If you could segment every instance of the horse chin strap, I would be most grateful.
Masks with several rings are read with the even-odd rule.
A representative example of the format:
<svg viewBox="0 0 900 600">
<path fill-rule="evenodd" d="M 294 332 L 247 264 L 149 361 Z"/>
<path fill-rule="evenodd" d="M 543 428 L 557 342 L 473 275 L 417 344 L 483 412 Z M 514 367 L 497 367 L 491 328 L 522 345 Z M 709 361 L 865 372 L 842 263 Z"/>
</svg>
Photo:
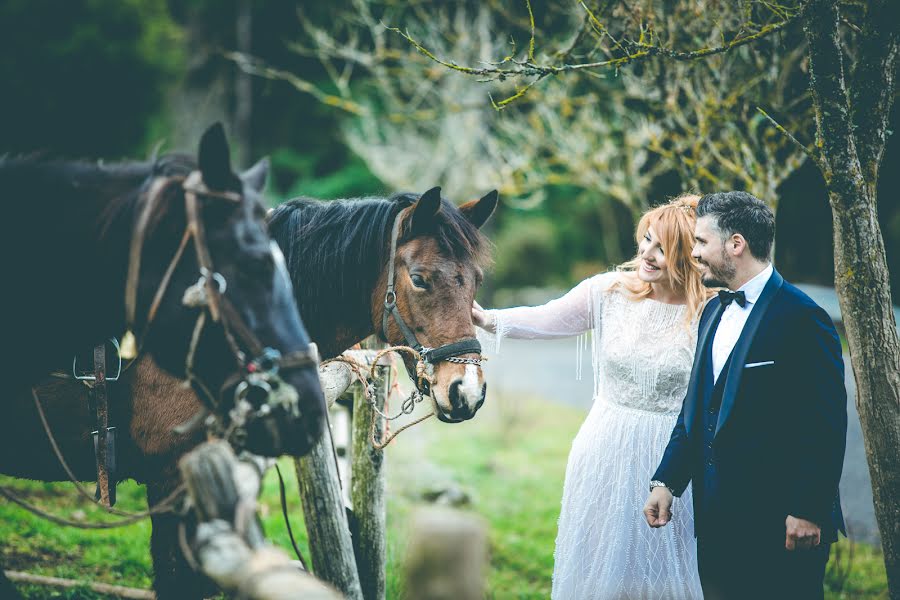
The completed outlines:
<svg viewBox="0 0 900 600">
<path fill-rule="evenodd" d="M 237 424 L 242 425 L 251 416 L 265 416 L 271 412 L 273 404 L 283 408 L 293 400 L 293 408 L 286 413 L 297 418 L 296 397 L 288 398 L 290 386 L 279 386 L 278 372 L 315 366 L 319 363 L 317 349 L 313 347 L 283 356 L 275 349 L 263 346 L 224 293 L 227 285 L 225 278 L 214 269 L 206 241 L 205 230 L 200 216 L 199 197 L 217 198 L 233 203 L 240 203 L 242 196 L 233 192 L 209 190 L 203 182 L 200 171 L 193 171 L 181 183 L 184 193 L 187 224 L 179 246 L 163 276 L 147 315 L 144 333 L 150 328 L 188 243 L 192 239 L 200 273 L 198 281 L 183 292 L 182 305 L 201 309 L 194 328 L 185 364 L 186 374 L 202 400 L 211 408 L 217 408 L 216 397 L 193 372 L 198 343 L 207 320 L 207 312 L 212 321 L 220 324 L 239 369 L 222 387 L 235 386 L 235 403 L 240 404 L 241 414 Z M 121 357 L 128 359 L 137 358 L 138 347 L 134 333 L 141 255 L 148 222 L 166 187 L 182 179 L 177 177 L 161 178 L 153 182 L 146 202 L 136 224 L 130 247 L 125 299 L 127 330 L 121 345 Z M 269 393 L 257 409 L 251 410 L 243 401 L 255 387 Z M 271 392 L 280 387 L 280 395 Z M 244 348 L 252 356 L 248 360 Z"/>
<path fill-rule="evenodd" d="M 431 384 L 427 375 L 436 363 L 443 361 L 480 366 L 482 362 L 480 342 L 474 338 L 464 339 L 434 348 L 426 347 L 419 342 L 414 332 L 403 319 L 396 304 L 397 297 L 395 289 L 395 262 L 401 224 L 404 210 L 395 219 L 392 229 L 387 281 L 382 320 L 383 335 L 387 340 L 389 321 L 391 317 L 395 321 L 408 346 L 414 349 L 420 356 L 414 372 L 407 368 L 416 383 L 417 390 L 424 395 L 430 395 Z M 459 358 L 464 354 L 479 354 L 478 358 Z"/>
</svg>

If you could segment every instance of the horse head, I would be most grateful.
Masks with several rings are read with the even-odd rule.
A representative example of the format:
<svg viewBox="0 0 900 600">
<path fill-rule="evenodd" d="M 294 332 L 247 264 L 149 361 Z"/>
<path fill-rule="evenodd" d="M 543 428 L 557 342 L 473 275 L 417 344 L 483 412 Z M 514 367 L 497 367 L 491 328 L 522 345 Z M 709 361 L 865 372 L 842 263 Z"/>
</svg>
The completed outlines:
<svg viewBox="0 0 900 600">
<path fill-rule="evenodd" d="M 482 372 L 480 346 L 475 338 L 475 328 L 471 316 L 472 303 L 483 278 L 483 268 L 488 259 L 488 242 L 478 230 L 496 209 L 498 193 L 494 190 L 481 198 L 458 207 L 442 197 L 440 188 L 433 188 L 418 196 L 409 206 L 400 211 L 395 220 L 388 262 L 372 297 L 372 317 L 376 328 L 390 344 L 414 346 L 424 358 L 419 364 L 405 356 L 407 370 L 421 392 L 431 394 L 437 416 L 444 422 L 460 422 L 472 418 L 485 401 L 487 387 Z"/>
<path fill-rule="evenodd" d="M 126 284 L 126 318 L 129 329 L 122 349 L 127 355 L 135 337 L 163 369 L 189 379 L 222 433 L 254 453 L 271 456 L 284 453 L 299 455 L 308 451 L 322 433 L 325 405 L 317 374 L 317 357 L 299 315 L 282 254 L 268 234 L 260 194 L 269 169 L 266 159 L 239 176 L 230 166 L 228 145 L 221 124 L 212 126 L 201 138 L 196 166 L 189 172 L 167 173 L 161 166 L 146 183 L 138 208 Z"/>
</svg>

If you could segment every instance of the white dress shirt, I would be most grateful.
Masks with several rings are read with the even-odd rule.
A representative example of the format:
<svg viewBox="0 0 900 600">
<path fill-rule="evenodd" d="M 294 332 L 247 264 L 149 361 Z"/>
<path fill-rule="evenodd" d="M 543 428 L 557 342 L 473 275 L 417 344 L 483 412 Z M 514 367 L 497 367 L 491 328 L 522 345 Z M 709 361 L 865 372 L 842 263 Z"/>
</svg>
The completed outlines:
<svg viewBox="0 0 900 600">
<path fill-rule="evenodd" d="M 767 267 L 737 290 L 745 292 L 746 304 L 742 308 L 735 300 L 725 308 L 714 337 L 712 348 L 712 358 L 714 377 L 714 382 L 717 380 L 737 341 L 752 310 L 773 272 L 773 267 L 771 262 Z"/>
</svg>

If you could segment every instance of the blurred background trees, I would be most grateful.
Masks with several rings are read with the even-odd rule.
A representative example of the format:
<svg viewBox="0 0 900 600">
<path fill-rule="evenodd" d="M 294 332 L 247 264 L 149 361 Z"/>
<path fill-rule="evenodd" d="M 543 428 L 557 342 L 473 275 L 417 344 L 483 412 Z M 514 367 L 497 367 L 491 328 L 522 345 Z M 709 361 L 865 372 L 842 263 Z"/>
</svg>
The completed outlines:
<svg viewBox="0 0 900 600">
<path fill-rule="evenodd" d="M 490 233 L 499 247 L 492 289 L 539 285 L 562 287 L 629 257 L 635 248 L 631 233 L 634 217 L 645 208 L 685 190 L 748 189 L 778 208 L 777 263 L 789 279 L 829 284 L 833 281 L 830 214 L 822 178 L 810 161 L 756 110 L 758 106 L 807 143 L 814 139 L 803 34 L 796 22 L 749 45 L 696 62 L 649 59 L 591 73 L 581 72 L 543 78 L 500 111 L 494 108 L 536 79 L 512 77 L 485 83 L 437 64 L 388 27 L 398 27 L 438 57 L 477 67 L 528 53 L 532 30 L 526 2 L 472 2 L 339 0 L 332 3 L 188 0 L 75 0 L 64 2 L 11 0 L 0 5 L 0 75 L 5 91 L 0 119 L 0 153 L 35 152 L 93 158 L 146 157 L 160 141 L 165 149 L 192 149 L 201 129 L 217 118 L 227 123 L 238 161 L 246 166 L 262 154 L 273 157 L 272 200 L 303 194 L 329 198 L 422 189 L 438 184 L 458 203 L 498 187 L 503 204 Z M 602 2 L 531 3 L 535 26 L 534 60 L 542 64 L 573 64 L 616 56 L 622 45 L 640 43 L 684 50 L 716 47 L 738 34 L 783 21 L 789 9 L 765 2 L 678 1 Z M 881 178 L 880 214 L 895 297 L 900 289 L 900 205 L 895 200 L 899 173 L 887 168 Z M 894 135 L 889 140 L 884 163 L 896 162 L 900 151 Z M 847 35 L 852 34 L 856 3 L 845 3 Z"/>
</svg>

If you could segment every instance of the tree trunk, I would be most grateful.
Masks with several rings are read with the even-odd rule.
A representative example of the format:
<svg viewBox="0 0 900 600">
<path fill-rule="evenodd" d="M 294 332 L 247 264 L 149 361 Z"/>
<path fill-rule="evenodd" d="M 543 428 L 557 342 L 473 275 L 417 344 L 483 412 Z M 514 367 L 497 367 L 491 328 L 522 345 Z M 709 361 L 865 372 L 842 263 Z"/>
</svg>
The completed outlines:
<svg viewBox="0 0 900 600">
<path fill-rule="evenodd" d="M 879 114 L 860 114 L 861 129 L 870 131 L 866 137 L 856 137 L 845 82 L 838 24 L 838 4 L 832 0 L 811 0 L 804 15 L 804 27 L 809 45 L 811 90 L 816 114 L 817 144 L 821 151 L 819 162 L 826 184 L 833 213 L 834 233 L 835 280 L 857 385 L 857 405 L 863 432 L 872 483 L 876 517 L 880 529 L 891 599 L 900 598 L 900 429 L 900 342 L 893 313 L 885 249 L 877 217 L 877 176 L 885 135 L 872 135 L 872 124 L 887 123 Z M 875 85 L 888 86 L 887 96 L 893 98 L 897 51 L 896 33 L 886 36 L 886 44 L 875 49 L 882 57 L 862 56 L 859 63 L 866 65 L 881 59 L 883 68 Z M 885 18 L 889 2 L 871 2 L 866 29 L 896 27 L 896 22 Z M 874 70 L 866 68 L 856 71 L 859 77 L 873 76 Z M 873 81 L 855 81 L 856 86 L 872 86 Z M 878 109 L 890 111 L 890 102 L 885 102 Z"/>
<path fill-rule="evenodd" d="M 235 98 L 234 127 L 233 132 L 237 148 L 237 163 L 242 169 L 250 166 L 252 147 L 251 131 L 253 100 L 253 76 L 235 65 Z M 241 53 L 248 56 L 252 55 L 253 4 L 252 0 L 238 0 L 236 31 L 237 50 Z"/>
</svg>

